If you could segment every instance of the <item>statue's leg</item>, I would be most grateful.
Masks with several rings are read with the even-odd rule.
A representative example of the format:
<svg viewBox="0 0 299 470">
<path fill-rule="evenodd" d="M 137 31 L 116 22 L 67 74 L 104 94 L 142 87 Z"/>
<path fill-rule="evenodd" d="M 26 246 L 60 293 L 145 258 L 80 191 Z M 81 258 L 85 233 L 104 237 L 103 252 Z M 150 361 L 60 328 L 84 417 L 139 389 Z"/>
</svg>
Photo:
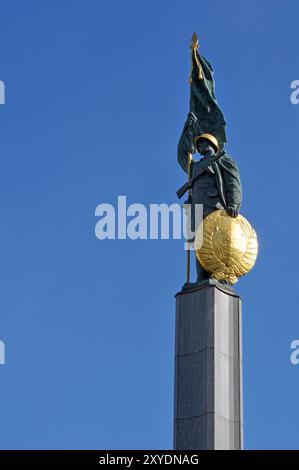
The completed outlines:
<svg viewBox="0 0 299 470">
<path fill-rule="evenodd" d="M 211 275 L 203 268 L 197 258 L 196 256 L 196 264 L 197 278 L 197 282 L 202 282 L 207 280 L 210 279 Z M 203 218 L 207 217 L 207 215 L 208 215 L 215 210 L 214 208 L 210 208 L 204 207 L 203 216 Z"/>
<path fill-rule="evenodd" d="M 206 280 L 210 278 L 210 274 L 203 268 L 197 258 L 196 259 L 196 264 L 197 278 L 197 282 L 201 282 Z"/>
</svg>

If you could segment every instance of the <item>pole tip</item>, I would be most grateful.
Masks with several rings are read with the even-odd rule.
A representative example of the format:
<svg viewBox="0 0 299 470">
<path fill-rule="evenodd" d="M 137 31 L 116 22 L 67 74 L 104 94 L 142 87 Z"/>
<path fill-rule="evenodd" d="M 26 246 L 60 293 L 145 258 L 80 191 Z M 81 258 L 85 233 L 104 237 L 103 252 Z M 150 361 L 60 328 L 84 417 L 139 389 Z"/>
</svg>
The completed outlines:
<svg viewBox="0 0 299 470">
<path fill-rule="evenodd" d="M 199 46 L 199 40 L 197 35 L 195 31 L 192 36 L 191 41 L 190 48 L 193 49 L 197 49 Z"/>
</svg>

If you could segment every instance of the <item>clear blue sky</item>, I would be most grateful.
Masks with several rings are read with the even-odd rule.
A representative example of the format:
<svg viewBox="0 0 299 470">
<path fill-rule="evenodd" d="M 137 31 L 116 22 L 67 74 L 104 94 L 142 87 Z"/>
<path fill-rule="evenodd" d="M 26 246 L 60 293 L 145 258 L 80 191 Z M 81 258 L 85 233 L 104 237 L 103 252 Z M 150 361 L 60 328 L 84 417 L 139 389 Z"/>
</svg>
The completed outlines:
<svg viewBox="0 0 299 470">
<path fill-rule="evenodd" d="M 290 82 L 299 78 L 298 39 L 299 3 L 295 0 L 136 1 L 68 0 L 0 1 L 0 79 L 6 83 L 6 105 L 0 106 L 1 198 L 0 339 L 6 342 L 7 365 L 0 367 L 0 445 L 2 449 L 57 448 L 127 448 L 172 448 L 174 323 L 175 295 L 185 280 L 185 255 L 182 241 L 99 241 L 94 237 L 95 209 L 100 202 L 115 203 L 118 195 L 127 195 L 128 203 L 176 202 L 175 190 L 186 180 L 176 161 L 176 146 L 188 109 L 189 40 L 194 30 L 199 34 L 202 53 L 214 64 L 217 96 L 228 122 L 228 152 L 239 162 L 244 188 L 243 214 L 254 224 L 260 239 L 260 255 L 255 269 L 235 287 L 244 299 L 245 444 L 247 448 L 299 448 L 298 426 L 299 412 L 299 367 L 290 365 L 290 341 L 299 338 L 298 239 L 298 129 L 299 107 L 290 103 Z"/>
</svg>

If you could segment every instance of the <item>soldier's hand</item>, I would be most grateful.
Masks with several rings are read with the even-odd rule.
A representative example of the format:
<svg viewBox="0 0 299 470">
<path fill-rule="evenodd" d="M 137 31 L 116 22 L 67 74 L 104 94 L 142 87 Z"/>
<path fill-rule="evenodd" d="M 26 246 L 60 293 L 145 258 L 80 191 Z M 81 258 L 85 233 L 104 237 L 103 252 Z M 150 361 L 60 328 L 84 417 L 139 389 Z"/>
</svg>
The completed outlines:
<svg viewBox="0 0 299 470">
<path fill-rule="evenodd" d="M 235 218 L 238 216 L 239 212 L 237 209 L 234 209 L 230 207 L 228 207 L 226 211 L 229 216 Z"/>
<path fill-rule="evenodd" d="M 193 123 L 197 121 L 197 117 L 196 116 L 193 112 L 190 112 L 188 115 L 185 125 L 185 127 L 190 127 L 194 124 Z"/>
</svg>

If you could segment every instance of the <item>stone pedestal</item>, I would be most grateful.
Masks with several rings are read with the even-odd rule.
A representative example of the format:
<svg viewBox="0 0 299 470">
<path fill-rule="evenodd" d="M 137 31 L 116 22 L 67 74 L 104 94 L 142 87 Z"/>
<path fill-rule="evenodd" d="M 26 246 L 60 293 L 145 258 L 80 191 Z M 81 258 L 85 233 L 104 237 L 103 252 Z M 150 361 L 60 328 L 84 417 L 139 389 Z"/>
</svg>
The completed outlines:
<svg viewBox="0 0 299 470">
<path fill-rule="evenodd" d="M 243 441 L 242 340 L 242 302 L 239 296 L 212 285 L 207 285 L 179 292 L 176 296 L 176 334 L 175 357 L 175 394 L 174 427 L 174 449 L 179 450 L 232 449 L 243 449 Z"/>
</svg>

